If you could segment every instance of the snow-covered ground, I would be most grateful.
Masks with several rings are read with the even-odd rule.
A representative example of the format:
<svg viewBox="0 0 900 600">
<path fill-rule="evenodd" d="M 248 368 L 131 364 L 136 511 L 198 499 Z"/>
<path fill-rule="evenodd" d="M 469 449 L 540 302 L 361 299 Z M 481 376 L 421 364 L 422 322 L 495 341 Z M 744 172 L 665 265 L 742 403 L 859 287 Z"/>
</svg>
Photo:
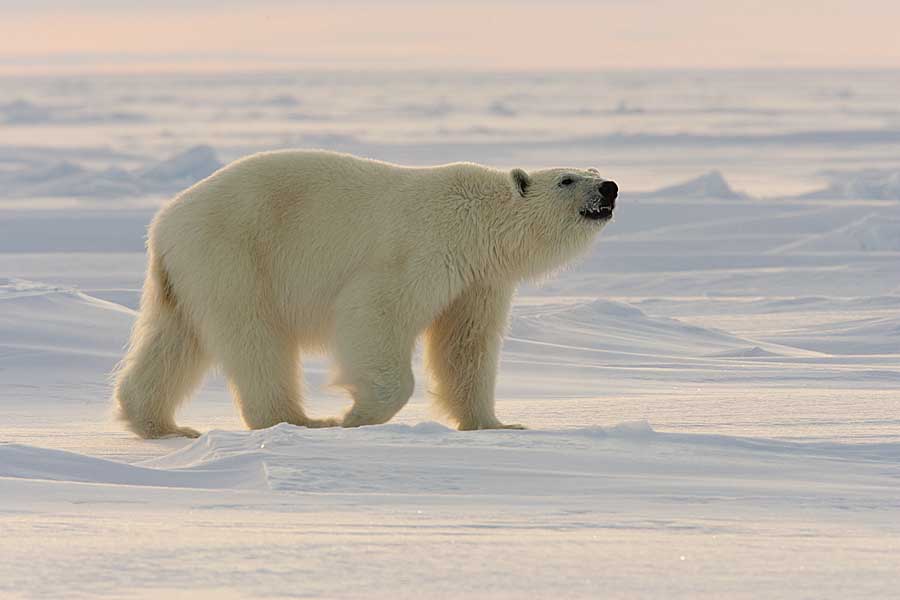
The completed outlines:
<svg viewBox="0 0 900 600">
<path fill-rule="evenodd" d="M 900 587 L 900 72 L 685 73 L 600 74 L 292 74 L 0 79 L 0 571 L 0 598 L 130 597 L 412 597 L 888 598 Z M 503 167 L 567 164 L 597 167 L 623 189 L 616 219 L 583 262 L 539 285 L 524 285 L 513 312 L 497 390 L 500 418 L 532 427 L 527 431 L 455 432 L 430 413 L 420 366 L 416 396 L 392 424 L 354 430 L 308 430 L 285 425 L 254 433 L 243 430 L 221 377 L 212 375 L 180 421 L 209 433 L 198 439 L 138 440 L 110 418 L 108 373 L 123 352 L 144 274 L 143 237 L 147 222 L 165 197 L 243 153 L 283 146 L 324 147 L 417 164 L 473 159 Z M 328 362 L 316 357 L 305 364 L 311 414 L 335 415 L 347 400 L 327 387 Z"/>
</svg>

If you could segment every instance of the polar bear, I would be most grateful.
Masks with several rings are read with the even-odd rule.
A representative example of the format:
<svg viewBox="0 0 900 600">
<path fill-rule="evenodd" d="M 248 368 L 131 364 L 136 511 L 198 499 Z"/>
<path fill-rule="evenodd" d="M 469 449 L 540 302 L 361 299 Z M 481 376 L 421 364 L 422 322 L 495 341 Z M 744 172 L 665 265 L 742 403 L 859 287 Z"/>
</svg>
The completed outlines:
<svg viewBox="0 0 900 600">
<path fill-rule="evenodd" d="M 501 423 L 495 415 L 494 390 L 500 344 L 516 284 L 556 269 L 584 250 L 612 216 L 618 187 L 593 169 L 561 168 L 504 171 L 466 162 L 430 167 L 407 167 L 325 151 L 289 150 L 256 154 L 234 162 L 178 195 L 158 212 L 149 228 L 148 267 L 139 313 L 125 356 L 115 374 L 115 397 L 121 417 L 132 431 L 145 438 L 200 435 L 196 430 L 176 425 L 174 414 L 214 363 L 222 368 L 248 428 L 265 428 L 283 422 L 309 427 L 370 425 L 387 422 L 406 404 L 414 389 L 411 359 L 417 339 L 424 333 L 427 365 L 434 382 L 435 403 L 462 430 L 522 427 Z M 354 404 L 341 419 L 311 420 L 301 407 L 300 351 L 329 351 L 338 367 L 335 382 L 349 390 Z"/>
</svg>

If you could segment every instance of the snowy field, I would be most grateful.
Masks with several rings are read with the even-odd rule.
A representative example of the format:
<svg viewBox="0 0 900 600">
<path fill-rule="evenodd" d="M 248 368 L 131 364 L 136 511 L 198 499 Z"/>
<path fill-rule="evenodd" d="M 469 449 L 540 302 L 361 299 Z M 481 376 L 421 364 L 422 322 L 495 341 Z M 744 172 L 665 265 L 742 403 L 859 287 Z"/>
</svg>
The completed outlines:
<svg viewBox="0 0 900 600">
<path fill-rule="evenodd" d="M 454 598 L 886 598 L 900 595 L 900 72 L 758 72 L 487 75 L 411 73 L 123 76 L 0 78 L 0 598 Z M 280 147 L 321 147 L 411 164 L 473 160 L 501 167 L 594 166 L 622 189 L 615 219 L 583 262 L 541 284 L 523 286 L 514 307 L 497 390 L 499 417 L 530 426 L 528 431 L 455 432 L 428 411 L 427 380 L 417 365 L 417 394 L 391 425 L 350 430 L 309 430 L 286 425 L 249 433 L 242 428 L 221 376 L 211 376 L 179 421 L 208 433 L 197 439 L 139 440 L 112 419 L 108 375 L 126 342 L 144 273 L 144 227 L 165 198 L 242 154 Z M 335 416 L 349 403 L 327 386 L 328 361 L 314 358 L 305 364 L 310 414 Z"/>
</svg>

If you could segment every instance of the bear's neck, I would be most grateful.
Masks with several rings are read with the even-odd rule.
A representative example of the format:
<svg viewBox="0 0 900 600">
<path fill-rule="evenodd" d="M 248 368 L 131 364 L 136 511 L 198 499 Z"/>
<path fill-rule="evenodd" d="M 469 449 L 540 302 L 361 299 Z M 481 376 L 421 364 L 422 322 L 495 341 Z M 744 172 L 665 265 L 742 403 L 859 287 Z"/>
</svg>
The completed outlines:
<svg viewBox="0 0 900 600">
<path fill-rule="evenodd" d="M 529 222 L 521 211 L 513 210 L 516 203 L 525 201 L 516 195 L 506 172 L 491 170 L 475 165 L 460 165 L 460 171 L 456 174 L 449 218 L 458 223 L 458 227 L 448 228 L 441 233 L 460 236 L 448 246 L 454 248 L 454 258 L 447 263 L 454 265 L 464 284 L 480 281 L 487 282 L 502 282 L 514 284 L 527 279 L 534 279 L 559 267 L 564 262 L 564 258 L 554 256 L 545 249 L 538 223 Z"/>
</svg>

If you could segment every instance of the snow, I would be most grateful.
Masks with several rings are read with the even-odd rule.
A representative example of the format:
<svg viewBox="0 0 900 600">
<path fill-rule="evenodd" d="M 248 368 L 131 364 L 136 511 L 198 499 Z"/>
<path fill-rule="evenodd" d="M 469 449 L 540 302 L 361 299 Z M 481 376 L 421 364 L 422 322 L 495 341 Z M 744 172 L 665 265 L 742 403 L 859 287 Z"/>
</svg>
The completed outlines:
<svg viewBox="0 0 900 600">
<path fill-rule="evenodd" d="M 825 174 L 830 183 L 826 188 L 805 194 L 803 197 L 810 198 L 841 199 L 869 199 L 900 200 L 900 170 L 894 169 L 863 169 L 852 171 L 832 171 Z"/>
<path fill-rule="evenodd" d="M 657 190 L 636 195 L 637 197 L 660 198 L 666 198 L 679 200 L 700 199 L 724 199 L 737 200 L 746 199 L 747 195 L 734 191 L 719 170 L 714 170 L 682 183 L 664 187 Z"/>
<path fill-rule="evenodd" d="M 894 73 L 780 73 L 416 74 L 374 72 L 64 78 L 31 77 L 0 85 L 0 527 L 0 598 L 123 597 L 225 598 L 338 597 L 877 598 L 894 596 L 900 582 L 900 207 L 895 190 L 899 81 Z M 456 432 L 431 413 L 420 356 L 416 357 L 417 390 L 409 405 L 387 426 L 312 431 L 287 425 L 251 432 L 242 428 L 221 375 L 213 373 L 178 420 L 206 432 L 198 439 L 139 440 L 119 425 L 110 406 L 109 374 L 120 357 L 139 302 L 146 225 L 163 199 L 247 152 L 290 146 L 317 146 L 417 164 L 473 159 L 506 168 L 567 164 L 597 167 L 623 189 L 615 218 L 585 260 L 537 285 L 523 284 L 513 309 L 496 393 L 500 419 L 529 425 L 528 431 Z M 310 414 L 335 415 L 347 407 L 346 397 L 328 386 L 329 361 L 313 356 L 304 362 Z"/>
<path fill-rule="evenodd" d="M 890 252 L 900 251 L 900 213 L 881 214 L 873 212 L 867 213 L 844 226 L 828 233 L 805 241 L 800 245 L 802 249 L 815 252 L 839 252 L 843 251 Z"/>
<path fill-rule="evenodd" d="M 166 159 L 137 170 L 132 170 L 116 165 L 93 171 L 66 160 L 44 165 L 37 163 L 24 170 L 0 173 L 0 182 L 5 183 L 9 197 L 85 197 L 93 199 L 119 199 L 156 193 L 175 193 L 210 175 L 222 166 L 213 149 L 205 144 L 188 149 Z"/>
<path fill-rule="evenodd" d="M 139 173 L 138 178 L 145 183 L 150 191 L 167 190 L 174 186 L 187 187 L 211 174 L 220 168 L 222 164 L 218 159 L 213 148 L 207 145 L 200 145 L 173 156 Z"/>
</svg>

